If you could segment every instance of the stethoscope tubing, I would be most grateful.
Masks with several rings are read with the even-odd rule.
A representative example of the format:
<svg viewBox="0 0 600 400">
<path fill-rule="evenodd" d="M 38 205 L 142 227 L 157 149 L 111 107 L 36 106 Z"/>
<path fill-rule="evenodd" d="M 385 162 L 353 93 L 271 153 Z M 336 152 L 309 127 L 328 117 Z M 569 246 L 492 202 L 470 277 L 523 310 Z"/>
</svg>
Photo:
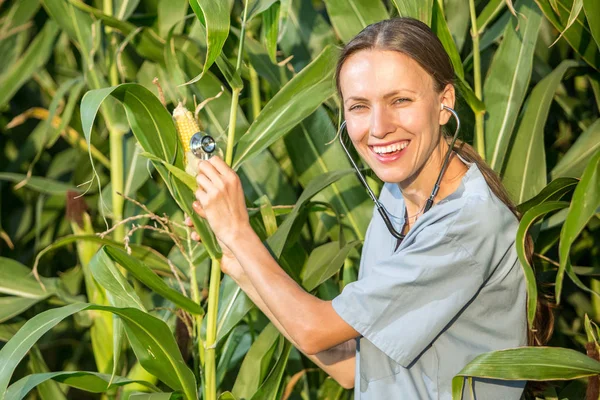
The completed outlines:
<svg viewBox="0 0 600 400">
<path fill-rule="evenodd" d="M 369 195 L 375 204 L 379 213 L 392 236 L 399 240 L 403 240 L 405 236 L 394 228 L 389 216 L 389 213 L 377 198 L 367 182 L 353 158 L 344 143 L 342 135 L 346 128 L 346 121 L 344 120 L 341 124 L 337 134 L 341 145 L 348 159 L 355 170 L 357 176 L 367 191 Z M 437 178 L 433 189 L 423 209 L 423 214 L 427 212 L 433 205 L 434 200 L 439 190 L 442 178 L 448 166 L 449 160 L 459 133 L 460 127 L 460 120 L 455 110 L 443 104 L 443 109 L 449 111 L 454 117 L 456 121 L 456 129 L 449 147 L 444 159 L 441 170 Z"/>
</svg>

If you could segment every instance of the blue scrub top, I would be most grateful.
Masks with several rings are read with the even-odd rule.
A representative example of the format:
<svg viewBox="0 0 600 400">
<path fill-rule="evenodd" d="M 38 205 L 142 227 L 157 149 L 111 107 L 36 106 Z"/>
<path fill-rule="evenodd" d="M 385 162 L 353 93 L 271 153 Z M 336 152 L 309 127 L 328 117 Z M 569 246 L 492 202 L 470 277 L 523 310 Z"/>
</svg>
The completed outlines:
<svg viewBox="0 0 600 400">
<path fill-rule="evenodd" d="M 367 231 L 362 253 L 358 280 L 346 286 L 332 304 L 337 313 L 363 337 L 357 338 L 355 400 L 408 399 L 451 399 L 451 380 L 464 366 L 481 353 L 527 345 L 526 283 L 514 244 L 518 221 L 508 208 L 492 193 L 477 165 L 472 163 L 457 190 L 434 206 L 418 219 L 396 250 L 396 240 L 389 232 L 379 214 L 375 212 Z M 526 382 L 473 379 L 474 398 L 485 400 L 519 400 Z M 400 230 L 404 222 L 404 201 L 397 184 L 385 184 L 380 195 L 380 200 L 391 214 L 395 227 Z M 470 399 L 472 394 L 466 383 L 463 398 Z"/>
</svg>

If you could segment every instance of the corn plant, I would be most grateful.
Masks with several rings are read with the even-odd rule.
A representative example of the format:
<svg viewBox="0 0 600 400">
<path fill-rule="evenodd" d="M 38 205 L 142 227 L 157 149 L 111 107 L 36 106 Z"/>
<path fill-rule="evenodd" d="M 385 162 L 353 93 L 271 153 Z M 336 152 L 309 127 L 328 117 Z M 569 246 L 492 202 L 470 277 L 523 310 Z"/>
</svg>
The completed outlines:
<svg viewBox="0 0 600 400">
<path fill-rule="evenodd" d="M 528 318 L 533 321 L 537 291 L 553 295 L 558 303 L 554 338 L 548 347 L 528 347 L 483 354 L 466 366 L 453 381 L 454 398 L 460 398 L 472 377 L 561 382 L 548 388 L 541 398 L 597 398 L 600 309 L 598 271 L 600 184 L 600 3 L 593 0 L 326 0 L 0 0 L 0 167 L 0 340 L 0 399 L 42 398 L 165 399 L 349 399 L 351 395 L 290 346 L 230 278 L 220 275 L 220 249 L 208 225 L 191 210 L 195 187 L 187 138 L 178 138 L 177 121 L 182 114 L 216 139 L 225 160 L 242 178 L 252 226 L 288 274 L 311 293 L 330 300 L 356 278 L 361 246 L 373 208 L 334 137 L 341 117 L 333 80 L 337 49 L 370 23 L 394 16 L 411 16 L 428 24 L 439 37 L 453 62 L 460 99 L 457 109 L 468 139 L 502 178 L 523 217 L 515 239 L 529 292 Z M 526 260 L 524 247 L 527 232 L 536 239 L 534 266 Z M 182 220 L 189 215 L 202 240 L 196 244 Z"/>
</svg>

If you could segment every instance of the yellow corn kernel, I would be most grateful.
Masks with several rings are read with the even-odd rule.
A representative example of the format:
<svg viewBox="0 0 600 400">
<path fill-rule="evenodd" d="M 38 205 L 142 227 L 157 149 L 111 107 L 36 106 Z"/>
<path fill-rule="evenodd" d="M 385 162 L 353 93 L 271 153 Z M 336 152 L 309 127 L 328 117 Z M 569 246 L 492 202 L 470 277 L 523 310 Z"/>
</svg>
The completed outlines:
<svg viewBox="0 0 600 400">
<path fill-rule="evenodd" d="M 192 112 L 187 109 L 180 101 L 178 105 L 173 112 L 173 118 L 176 126 L 177 132 L 185 154 L 190 151 L 190 141 L 192 136 L 196 133 L 200 131 L 198 124 Z"/>
</svg>

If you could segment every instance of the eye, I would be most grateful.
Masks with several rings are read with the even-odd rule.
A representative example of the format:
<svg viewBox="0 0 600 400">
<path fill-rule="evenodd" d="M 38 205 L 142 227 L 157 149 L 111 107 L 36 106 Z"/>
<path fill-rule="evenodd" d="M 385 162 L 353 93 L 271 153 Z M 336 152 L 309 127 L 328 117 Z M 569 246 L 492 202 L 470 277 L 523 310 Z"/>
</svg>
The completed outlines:
<svg viewBox="0 0 600 400">
<path fill-rule="evenodd" d="M 357 104 L 352 106 L 349 109 L 349 111 L 355 111 L 353 110 L 363 109 L 367 107 L 361 104 Z"/>
<path fill-rule="evenodd" d="M 396 104 L 401 104 L 406 102 L 410 102 L 412 100 L 408 98 L 397 98 L 399 99 L 395 99 L 394 102 Z"/>
</svg>

